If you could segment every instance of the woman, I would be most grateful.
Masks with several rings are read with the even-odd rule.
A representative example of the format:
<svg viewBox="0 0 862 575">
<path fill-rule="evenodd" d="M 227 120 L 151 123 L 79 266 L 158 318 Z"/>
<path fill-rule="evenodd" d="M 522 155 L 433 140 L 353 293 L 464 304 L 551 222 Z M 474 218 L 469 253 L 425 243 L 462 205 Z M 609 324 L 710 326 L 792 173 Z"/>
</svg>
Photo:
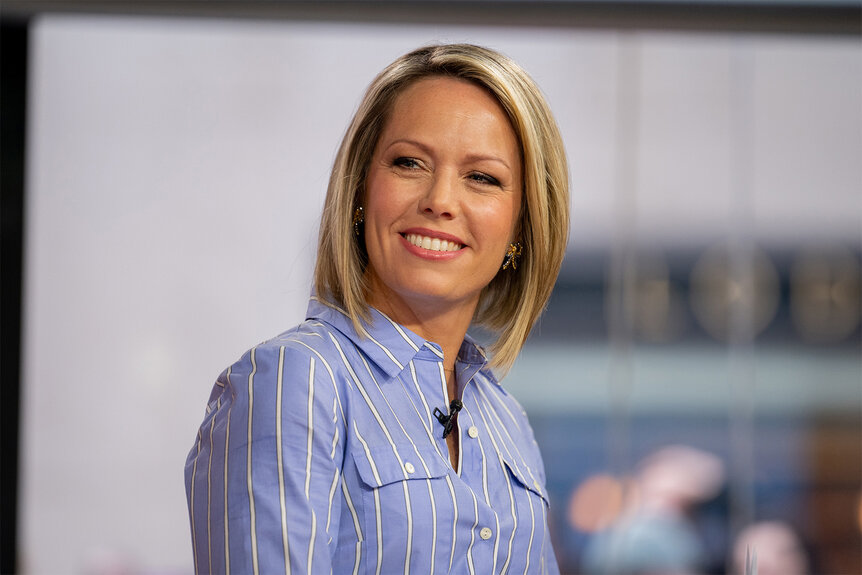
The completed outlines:
<svg viewBox="0 0 862 575">
<path fill-rule="evenodd" d="M 496 52 L 468 44 L 422 47 L 390 64 L 371 84 L 342 143 L 331 175 L 320 231 L 315 287 L 305 323 L 251 350 L 219 377 L 185 469 L 196 571 L 247 573 L 558 573 L 547 527 L 547 500 L 543 464 L 524 411 L 498 383 L 492 370 L 508 371 L 550 295 L 565 249 L 568 227 L 567 169 L 559 131 L 538 88 L 516 64 Z M 497 334 L 490 356 L 466 334 L 472 324 Z"/>
</svg>

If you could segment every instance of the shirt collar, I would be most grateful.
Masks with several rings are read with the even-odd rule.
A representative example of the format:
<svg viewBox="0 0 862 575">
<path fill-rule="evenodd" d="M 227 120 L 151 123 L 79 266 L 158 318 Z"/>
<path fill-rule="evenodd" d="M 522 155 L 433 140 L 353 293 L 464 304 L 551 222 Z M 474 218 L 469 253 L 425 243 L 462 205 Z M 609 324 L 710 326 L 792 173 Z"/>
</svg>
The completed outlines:
<svg viewBox="0 0 862 575">
<path fill-rule="evenodd" d="M 306 315 L 307 319 L 315 319 L 329 324 L 347 337 L 367 356 L 391 378 L 396 376 L 414 359 L 426 359 L 437 360 L 442 359 L 443 353 L 439 345 L 424 339 L 372 307 L 370 311 L 372 321 L 368 323 L 360 318 L 360 324 L 363 334 L 357 333 L 347 312 L 334 304 L 325 303 L 316 296 L 311 296 Z M 460 369 L 468 369 L 474 373 L 486 366 L 487 358 L 483 350 L 468 334 L 459 351 L 459 355 L 456 361 Z"/>
</svg>

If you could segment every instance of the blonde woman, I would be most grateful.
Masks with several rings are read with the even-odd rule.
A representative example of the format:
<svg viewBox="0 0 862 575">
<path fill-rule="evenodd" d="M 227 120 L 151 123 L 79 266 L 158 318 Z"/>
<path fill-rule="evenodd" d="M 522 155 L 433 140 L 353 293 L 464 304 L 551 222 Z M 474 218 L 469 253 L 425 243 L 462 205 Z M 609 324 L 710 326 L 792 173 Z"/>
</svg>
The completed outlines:
<svg viewBox="0 0 862 575">
<path fill-rule="evenodd" d="M 564 254 L 568 228 L 568 178 L 563 143 L 541 91 L 521 68 L 500 53 L 472 45 L 442 45 L 418 49 L 391 63 L 371 84 L 343 140 L 331 176 L 321 224 L 314 290 L 305 322 L 249 351 L 217 379 L 197 440 L 185 467 L 196 572 L 250 573 L 558 573 L 547 524 L 548 503 L 542 459 L 523 409 L 497 382 L 511 366 L 550 295 Z M 487 353 L 466 333 L 471 326 L 481 326 L 496 336 Z"/>
</svg>

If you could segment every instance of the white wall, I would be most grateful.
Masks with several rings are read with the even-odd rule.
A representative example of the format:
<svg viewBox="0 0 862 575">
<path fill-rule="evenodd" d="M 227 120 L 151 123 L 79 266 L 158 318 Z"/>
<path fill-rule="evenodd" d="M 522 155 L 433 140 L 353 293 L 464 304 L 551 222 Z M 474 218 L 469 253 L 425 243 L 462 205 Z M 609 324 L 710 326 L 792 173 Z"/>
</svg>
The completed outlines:
<svg viewBox="0 0 862 575">
<path fill-rule="evenodd" d="M 319 212 L 334 151 L 365 85 L 387 62 L 422 43 L 467 40 L 504 50 L 530 71 L 546 92 L 561 125 L 572 165 L 573 247 L 604 247 L 611 241 L 618 209 L 630 210 L 642 241 L 684 241 L 722 237 L 734 223 L 734 145 L 740 123 L 733 114 L 741 85 L 756 119 L 747 135 L 753 151 L 752 234 L 778 243 L 803 236 L 859 240 L 862 139 L 860 53 L 854 41 L 820 42 L 776 37 L 740 40 L 736 37 L 515 29 L 414 27 L 112 18 L 47 17 L 37 22 L 32 37 L 27 213 L 23 411 L 22 558 L 29 573 L 79 572 L 105 563 L 111 554 L 147 572 L 187 572 L 192 568 L 182 473 L 211 385 L 218 373 L 250 346 L 299 322 L 305 309 Z M 621 176 L 629 174 L 635 203 L 615 204 Z"/>
</svg>

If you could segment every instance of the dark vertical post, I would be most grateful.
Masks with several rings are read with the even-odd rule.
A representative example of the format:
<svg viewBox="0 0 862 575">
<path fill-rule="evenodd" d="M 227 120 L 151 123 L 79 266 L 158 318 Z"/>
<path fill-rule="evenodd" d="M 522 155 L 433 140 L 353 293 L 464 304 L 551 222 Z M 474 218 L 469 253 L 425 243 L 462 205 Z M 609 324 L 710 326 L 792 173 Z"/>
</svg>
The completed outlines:
<svg viewBox="0 0 862 575">
<path fill-rule="evenodd" d="M 2 369 L 2 401 L 0 411 L 0 501 L 0 573 L 17 573 L 16 565 L 18 509 L 19 435 L 22 302 L 22 266 L 24 218 L 25 155 L 28 41 L 28 23 L 26 19 L 7 20 L 0 21 L 0 199 L 0 225 L 2 264 L 0 275 L 0 365 Z"/>
</svg>

